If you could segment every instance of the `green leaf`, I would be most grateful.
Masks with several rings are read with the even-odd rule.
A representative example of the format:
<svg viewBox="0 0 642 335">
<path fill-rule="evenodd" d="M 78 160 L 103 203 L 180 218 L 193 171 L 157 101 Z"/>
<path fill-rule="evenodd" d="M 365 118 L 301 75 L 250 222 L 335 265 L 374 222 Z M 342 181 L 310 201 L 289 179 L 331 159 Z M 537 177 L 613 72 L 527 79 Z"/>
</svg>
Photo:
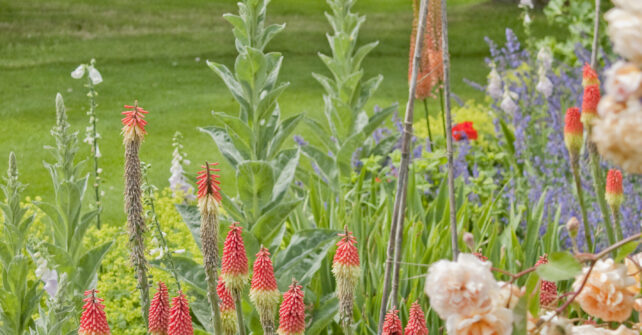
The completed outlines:
<svg viewBox="0 0 642 335">
<path fill-rule="evenodd" d="M 329 325 L 333 320 L 334 316 L 338 313 L 339 305 L 338 300 L 334 294 L 330 294 L 324 298 L 322 304 L 318 308 L 313 311 L 311 324 L 305 333 L 309 335 L 317 335 L 326 330 Z"/>
<path fill-rule="evenodd" d="M 266 161 L 247 161 L 238 165 L 236 174 L 238 191 L 240 200 L 246 210 L 250 215 L 249 220 L 256 220 L 259 216 L 263 207 L 269 202 L 272 197 L 272 192 L 274 185 L 274 173 L 272 168 Z"/>
<path fill-rule="evenodd" d="M 251 228 L 253 234 L 258 239 L 260 243 L 267 245 L 271 242 L 265 238 L 272 235 L 281 228 L 281 226 L 290 213 L 300 204 L 302 199 L 286 202 L 282 202 L 272 208 L 261 216 Z"/>
<path fill-rule="evenodd" d="M 284 197 L 294 178 L 297 167 L 299 163 L 300 151 L 298 150 L 289 150 L 281 152 L 277 159 L 280 164 L 274 167 L 274 171 L 281 171 L 274 185 L 270 204 L 279 202 Z M 263 213 L 270 208 L 269 204 L 263 209 Z"/>
<path fill-rule="evenodd" d="M 527 312 L 528 298 L 528 294 L 524 294 L 519 300 L 512 312 L 513 316 L 513 325 L 514 327 L 512 335 L 527 335 Z"/>
<path fill-rule="evenodd" d="M 200 213 L 198 207 L 194 205 L 176 204 L 175 206 L 178 212 L 182 218 L 184 222 L 190 231 L 194 240 L 199 248 L 202 249 L 202 245 L 200 233 L 201 220 Z"/>
<path fill-rule="evenodd" d="M 632 254 L 640 244 L 640 241 L 632 241 L 625 244 L 618 249 L 617 250 L 616 256 L 614 262 L 618 263 L 625 259 L 628 255 Z"/>
<path fill-rule="evenodd" d="M 96 273 L 104 257 L 111 247 L 114 242 L 110 241 L 94 248 L 85 253 L 78 263 L 78 267 L 74 273 L 75 275 L 75 286 L 85 290 L 89 289 L 96 276 Z"/>
<path fill-rule="evenodd" d="M 197 263 L 192 259 L 187 257 L 174 255 L 173 258 L 174 264 L 180 279 L 188 284 L 196 290 L 197 292 L 203 296 L 207 294 L 207 285 L 206 276 L 202 265 Z M 157 261 L 150 263 L 159 268 Z"/>
<path fill-rule="evenodd" d="M 582 265 L 577 261 L 573 255 L 568 252 L 556 252 L 549 255 L 549 263 L 539 266 L 536 271 L 542 279 L 555 282 L 574 278 L 574 277 L 582 272 Z"/>
<path fill-rule="evenodd" d="M 291 134 L 303 118 L 303 114 L 299 114 L 285 120 L 280 124 L 276 133 L 270 142 L 270 145 L 268 157 L 271 158 L 279 152 L 280 148 L 283 143 Z"/>
<path fill-rule="evenodd" d="M 241 86 L 229 69 L 224 65 L 213 62 L 210 62 L 208 59 L 207 64 L 224 82 L 233 96 L 237 101 L 241 105 L 242 109 L 249 110 L 249 103 Z"/>
<path fill-rule="evenodd" d="M 247 152 L 243 152 L 238 150 L 229 134 L 227 133 L 226 129 L 218 127 L 207 127 L 203 128 L 197 128 L 202 132 L 209 134 L 215 142 L 221 153 L 228 161 L 231 165 L 235 166 L 246 160 L 250 158 Z"/>
<path fill-rule="evenodd" d="M 224 123 L 228 130 L 232 130 L 239 138 L 243 140 L 245 145 L 248 146 L 252 143 L 253 134 L 250 128 L 248 127 L 247 122 L 245 122 L 238 117 L 230 115 L 226 113 L 220 112 L 212 112 L 212 114 L 216 120 L 219 120 Z"/>
</svg>

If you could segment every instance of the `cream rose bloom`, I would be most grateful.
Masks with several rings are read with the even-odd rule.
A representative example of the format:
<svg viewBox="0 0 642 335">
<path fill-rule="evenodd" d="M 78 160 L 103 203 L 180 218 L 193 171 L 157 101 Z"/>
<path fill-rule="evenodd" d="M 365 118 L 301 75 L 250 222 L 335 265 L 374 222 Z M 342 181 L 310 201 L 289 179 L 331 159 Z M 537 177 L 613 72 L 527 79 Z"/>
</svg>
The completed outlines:
<svg viewBox="0 0 642 335">
<path fill-rule="evenodd" d="M 592 139 L 602 156 L 620 166 L 627 172 L 631 173 L 642 174 L 642 107 L 637 99 L 625 105 L 619 104 L 607 97 L 601 101 L 598 108 L 601 114 L 605 114 L 604 109 L 613 109 L 613 111 L 594 120 L 592 131 Z"/>
<path fill-rule="evenodd" d="M 479 314 L 467 317 L 456 314 L 449 317 L 446 321 L 447 334 L 450 335 L 511 335 L 513 327 L 512 325 L 513 319 L 512 311 L 506 308 L 498 307 L 487 313 Z"/>
<path fill-rule="evenodd" d="M 605 321 L 609 321 L 622 322 L 630 317 L 634 303 L 634 296 L 628 289 L 628 287 L 635 284 L 635 279 L 627 274 L 627 267 L 622 264 L 615 264 L 612 259 L 608 259 L 597 261 L 583 289 L 576 299 L 582 309 L 592 316 L 600 318 Z M 578 276 L 573 284 L 573 290 L 579 290 L 586 275 L 589 269 L 587 266 L 581 275 Z"/>
<path fill-rule="evenodd" d="M 571 321 L 566 318 L 556 316 L 554 312 L 549 312 L 541 318 L 546 321 L 541 328 L 539 335 L 573 335 L 572 329 L 573 325 L 572 325 Z M 532 329 L 530 333 L 534 333 Z"/>
<path fill-rule="evenodd" d="M 618 329 L 614 330 L 596 327 L 592 325 L 582 325 L 580 326 L 574 326 L 572 329 L 572 335 L 639 335 L 638 333 L 621 325 Z"/>
<path fill-rule="evenodd" d="M 426 280 L 425 293 L 429 296 L 431 305 L 441 318 L 446 320 L 453 315 L 470 316 L 489 312 L 493 306 L 493 298 L 498 296 L 499 287 L 490 270 L 491 263 L 482 261 L 472 254 L 460 254 L 456 262 L 445 260 L 441 260 L 431 265 Z"/>
<path fill-rule="evenodd" d="M 608 11 L 605 15 L 608 25 L 607 31 L 614 45 L 614 51 L 635 63 L 642 64 L 642 13 L 631 11 L 623 7 L 619 8 L 617 7 Z M 622 0 L 621 3 L 632 3 L 640 0 Z M 637 7 L 640 5 L 631 5 Z"/>
<path fill-rule="evenodd" d="M 635 65 L 631 63 L 627 63 L 622 61 L 618 61 L 610 68 L 606 72 L 606 78 L 605 89 L 606 93 L 618 102 L 625 102 L 631 98 L 636 99 L 642 95 L 642 71 Z"/>
<path fill-rule="evenodd" d="M 498 284 L 500 288 L 497 298 L 495 299 L 497 307 L 503 307 L 508 308 L 512 310 L 517 304 L 519 300 L 525 293 L 525 288 L 520 288 L 517 286 L 510 283 L 504 282 L 499 282 Z"/>
<path fill-rule="evenodd" d="M 642 1 L 636 0 L 612 0 L 612 1 L 616 6 L 625 10 L 642 14 Z"/>
</svg>

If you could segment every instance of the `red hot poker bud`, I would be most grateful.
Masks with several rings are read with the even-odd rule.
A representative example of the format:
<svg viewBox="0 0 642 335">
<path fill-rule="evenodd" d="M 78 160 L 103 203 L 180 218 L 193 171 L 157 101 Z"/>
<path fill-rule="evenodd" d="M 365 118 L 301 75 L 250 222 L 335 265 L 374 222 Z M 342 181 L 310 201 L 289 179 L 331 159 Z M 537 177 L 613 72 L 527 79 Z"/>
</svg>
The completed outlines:
<svg viewBox="0 0 642 335">
<path fill-rule="evenodd" d="M 158 289 L 151 302 L 149 313 L 149 335 L 168 335 L 169 314 L 170 308 L 168 291 L 166 285 L 162 282 L 158 282 Z"/>
<path fill-rule="evenodd" d="M 134 106 L 124 105 L 124 108 L 129 109 L 120 113 L 126 116 L 122 120 L 123 127 L 122 130 L 124 137 L 124 141 L 142 140 L 146 133 L 145 128 L 147 121 L 144 120 L 145 114 L 149 114 L 144 109 L 138 106 L 136 100 Z"/>
<path fill-rule="evenodd" d="M 219 299 L 219 303 L 221 315 L 222 330 L 225 335 L 231 335 L 236 334 L 238 328 L 237 324 L 235 303 L 233 298 L 229 291 L 226 288 L 224 280 L 220 277 L 219 277 L 217 289 L 216 288 Z"/>
<path fill-rule="evenodd" d="M 621 172 L 616 169 L 609 169 L 607 176 L 607 180 L 605 194 L 605 198 L 608 204 L 613 208 L 619 208 L 622 203 L 624 199 L 623 193 L 622 176 Z"/>
<path fill-rule="evenodd" d="M 393 309 L 389 311 L 386 315 L 383 327 L 382 335 L 403 335 L 403 329 L 401 321 L 398 316 L 398 311 L 393 306 Z"/>
<path fill-rule="evenodd" d="M 280 335 L 303 335 L 305 330 L 305 314 L 304 293 L 301 286 L 297 284 L 297 281 L 293 279 L 293 281 L 288 290 L 283 296 L 283 301 L 280 307 L 279 314 L 279 327 L 277 333 Z"/>
<path fill-rule="evenodd" d="M 78 332 L 79 335 L 110 335 L 110 329 L 107 322 L 106 315 L 104 311 L 104 305 L 101 303 L 105 300 L 96 297 L 96 293 L 99 292 L 94 289 L 84 292 L 84 295 L 88 297 L 84 299 L 85 303 L 83 307 L 83 310 L 80 321 L 80 326 Z"/>
<path fill-rule="evenodd" d="M 549 306 L 557 300 L 557 288 L 556 283 L 544 280 L 541 280 L 540 285 L 540 306 Z M 547 255 L 543 255 L 538 260 L 535 265 L 536 267 L 548 263 Z"/>
<path fill-rule="evenodd" d="M 420 305 L 415 301 L 411 306 L 409 313 L 409 318 L 404 333 L 406 335 L 428 335 L 429 333 L 428 329 L 426 326 L 425 316 L 422 310 Z"/>
<path fill-rule="evenodd" d="M 577 158 L 582 146 L 583 142 L 583 126 L 581 122 L 580 112 L 577 107 L 567 108 L 565 119 L 564 138 L 567 149 L 572 159 Z"/>
<path fill-rule="evenodd" d="M 251 282 L 250 299 L 257 309 L 259 313 L 263 329 L 265 333 L 273 333 L 274 321 L 274 315 L 278 306 L 280 295 L 274 273 L 272 262 L 270 258 L 270 254 L 267 248 L 261 246 L 261 250 L 256 255 L 256 259 L 253 266 L 253 274 Z"/>
<path fill-rule="evenodd" d="M 354 290 L 360 276 L 360 261 L 358 251 L 355 245 L 356 240 L 352 233 L 348 231 L 347 226 L 345 226 L 345 234 L 339 234 L 341 238 L 337 245 L 338 247 L 333 260 L 332 271 L 335 277 L 337 286 L 337 294 L 340 304 L 340 317 L 345 327 L 349 327 L 352 319 L 352 315 L 354 298 Z"/>
<path fill-rule="evenodd" d="M 222 262 L 221 275 L 226 284 L 226 288 L 232 292 L 232 293 L 241 291 L 247 280 L 249 275 L 248 270 L 248 261 L 242 236 L 242 227 L 238 226 L 238 223 L 233 223 L 224 243 L 224 248 Z"/>
<path fill-rule="evenodd" d="M 597 72 L 587 63 L 586 62 L 583 68 L 583 79 L 582 83 L 583 87 L 586 87 L 590 85 L 599 85 L 600 83 Z"/>
<path fill-rule="evenodd" d="M 172 306 L 170 310 L 169 324 L 168 331 L 168 335 L 193 335 L 193 329 L 190 312 L 189 311 L 189 304 L 184 294 L 180 290 L 177 297 L 173 298 L 172 302 Z"/>
<path fill-rule="evenodd" d="M 220 163 L 210 163 L 206 162 L 202 167 L 204 169 L 198 172 L 197 181 L 199 205 L 201 212 L 208 211 L 212 211 L 216 209 L 218 204 L 221 202 L 222 197 L 220 193 L 220 181 L 217 179 L 221 176 L 215 173 L 221 170 L 214 167 Z"/>
<path fill-rule="evenodd" d="M 589 85 L 585 87 L 584 92 L 582 106 L 581 121 L 585 124 L 583 125 L 589 126 L 594 118 L 597 116 L 597 107 L 601 98 L 600 94 L 600 90 L 598 85 Z"/>
</svg>

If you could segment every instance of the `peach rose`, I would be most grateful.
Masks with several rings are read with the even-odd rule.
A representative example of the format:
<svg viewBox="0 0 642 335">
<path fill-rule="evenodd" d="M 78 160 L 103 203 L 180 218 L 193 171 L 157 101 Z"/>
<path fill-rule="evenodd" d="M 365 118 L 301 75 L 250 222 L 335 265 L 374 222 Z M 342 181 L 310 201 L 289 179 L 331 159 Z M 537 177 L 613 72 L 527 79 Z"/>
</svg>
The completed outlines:
<svg viewBox="0 0 642 335">
<path fill-rule="evenodd" d="M 513 314 L 509 309 L 501 307 L 497 307 L 488 312 L 468 317 L 455 314 L 448 318 L 446 323 L 447 333 L 449 335 L 476 335 L 480 334 L 487 335 L 511 335 L 512 331 Z"/>
<path fill-rule="evenodd" d="M 609 113 L 594 120 L 592 135 L 592 139 L 597 146 L 599 152 L 604 158 L 620 165 L 625 172 L 642 174 L 642 107 L 637 99 L 633 101 L 629 100 L 628 104 L 624 107 L 614 104 L 610 105 L 618 110 L 625 108 L 618 113 Z M 602 109 L 606 108 L 605 104 L 610 100 L 603 100 L 598 107 L 602 116 L 604 114 Z"/>
<path fill-rule="evenodd" d="M 583 325 L 579 326 L 574 326 L 572 329 L 572 335 L 638 335 L 638 333 L 621 325 L 618 329 L 614 330 L 603 328 L 596 327 L 592 325 Z"/>
</svg>

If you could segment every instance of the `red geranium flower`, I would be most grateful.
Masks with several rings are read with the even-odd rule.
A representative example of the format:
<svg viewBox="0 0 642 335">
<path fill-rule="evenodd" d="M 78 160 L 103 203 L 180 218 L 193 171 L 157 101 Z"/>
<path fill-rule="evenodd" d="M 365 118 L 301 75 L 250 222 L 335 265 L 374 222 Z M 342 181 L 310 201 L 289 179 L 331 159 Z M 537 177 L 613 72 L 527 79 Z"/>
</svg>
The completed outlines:
<svg viewBox="0 0 642 335">
<path fill-rule="evenodd" d="M 455 140 L 458 141 L 465 139 L 471 140 L 475 140 L 478 138 L 478 134 L 476 130 L 475 130 L 471 121 L 467 121 L 454 125 L 452 129 L 452 135 Z"/>
</svg>

